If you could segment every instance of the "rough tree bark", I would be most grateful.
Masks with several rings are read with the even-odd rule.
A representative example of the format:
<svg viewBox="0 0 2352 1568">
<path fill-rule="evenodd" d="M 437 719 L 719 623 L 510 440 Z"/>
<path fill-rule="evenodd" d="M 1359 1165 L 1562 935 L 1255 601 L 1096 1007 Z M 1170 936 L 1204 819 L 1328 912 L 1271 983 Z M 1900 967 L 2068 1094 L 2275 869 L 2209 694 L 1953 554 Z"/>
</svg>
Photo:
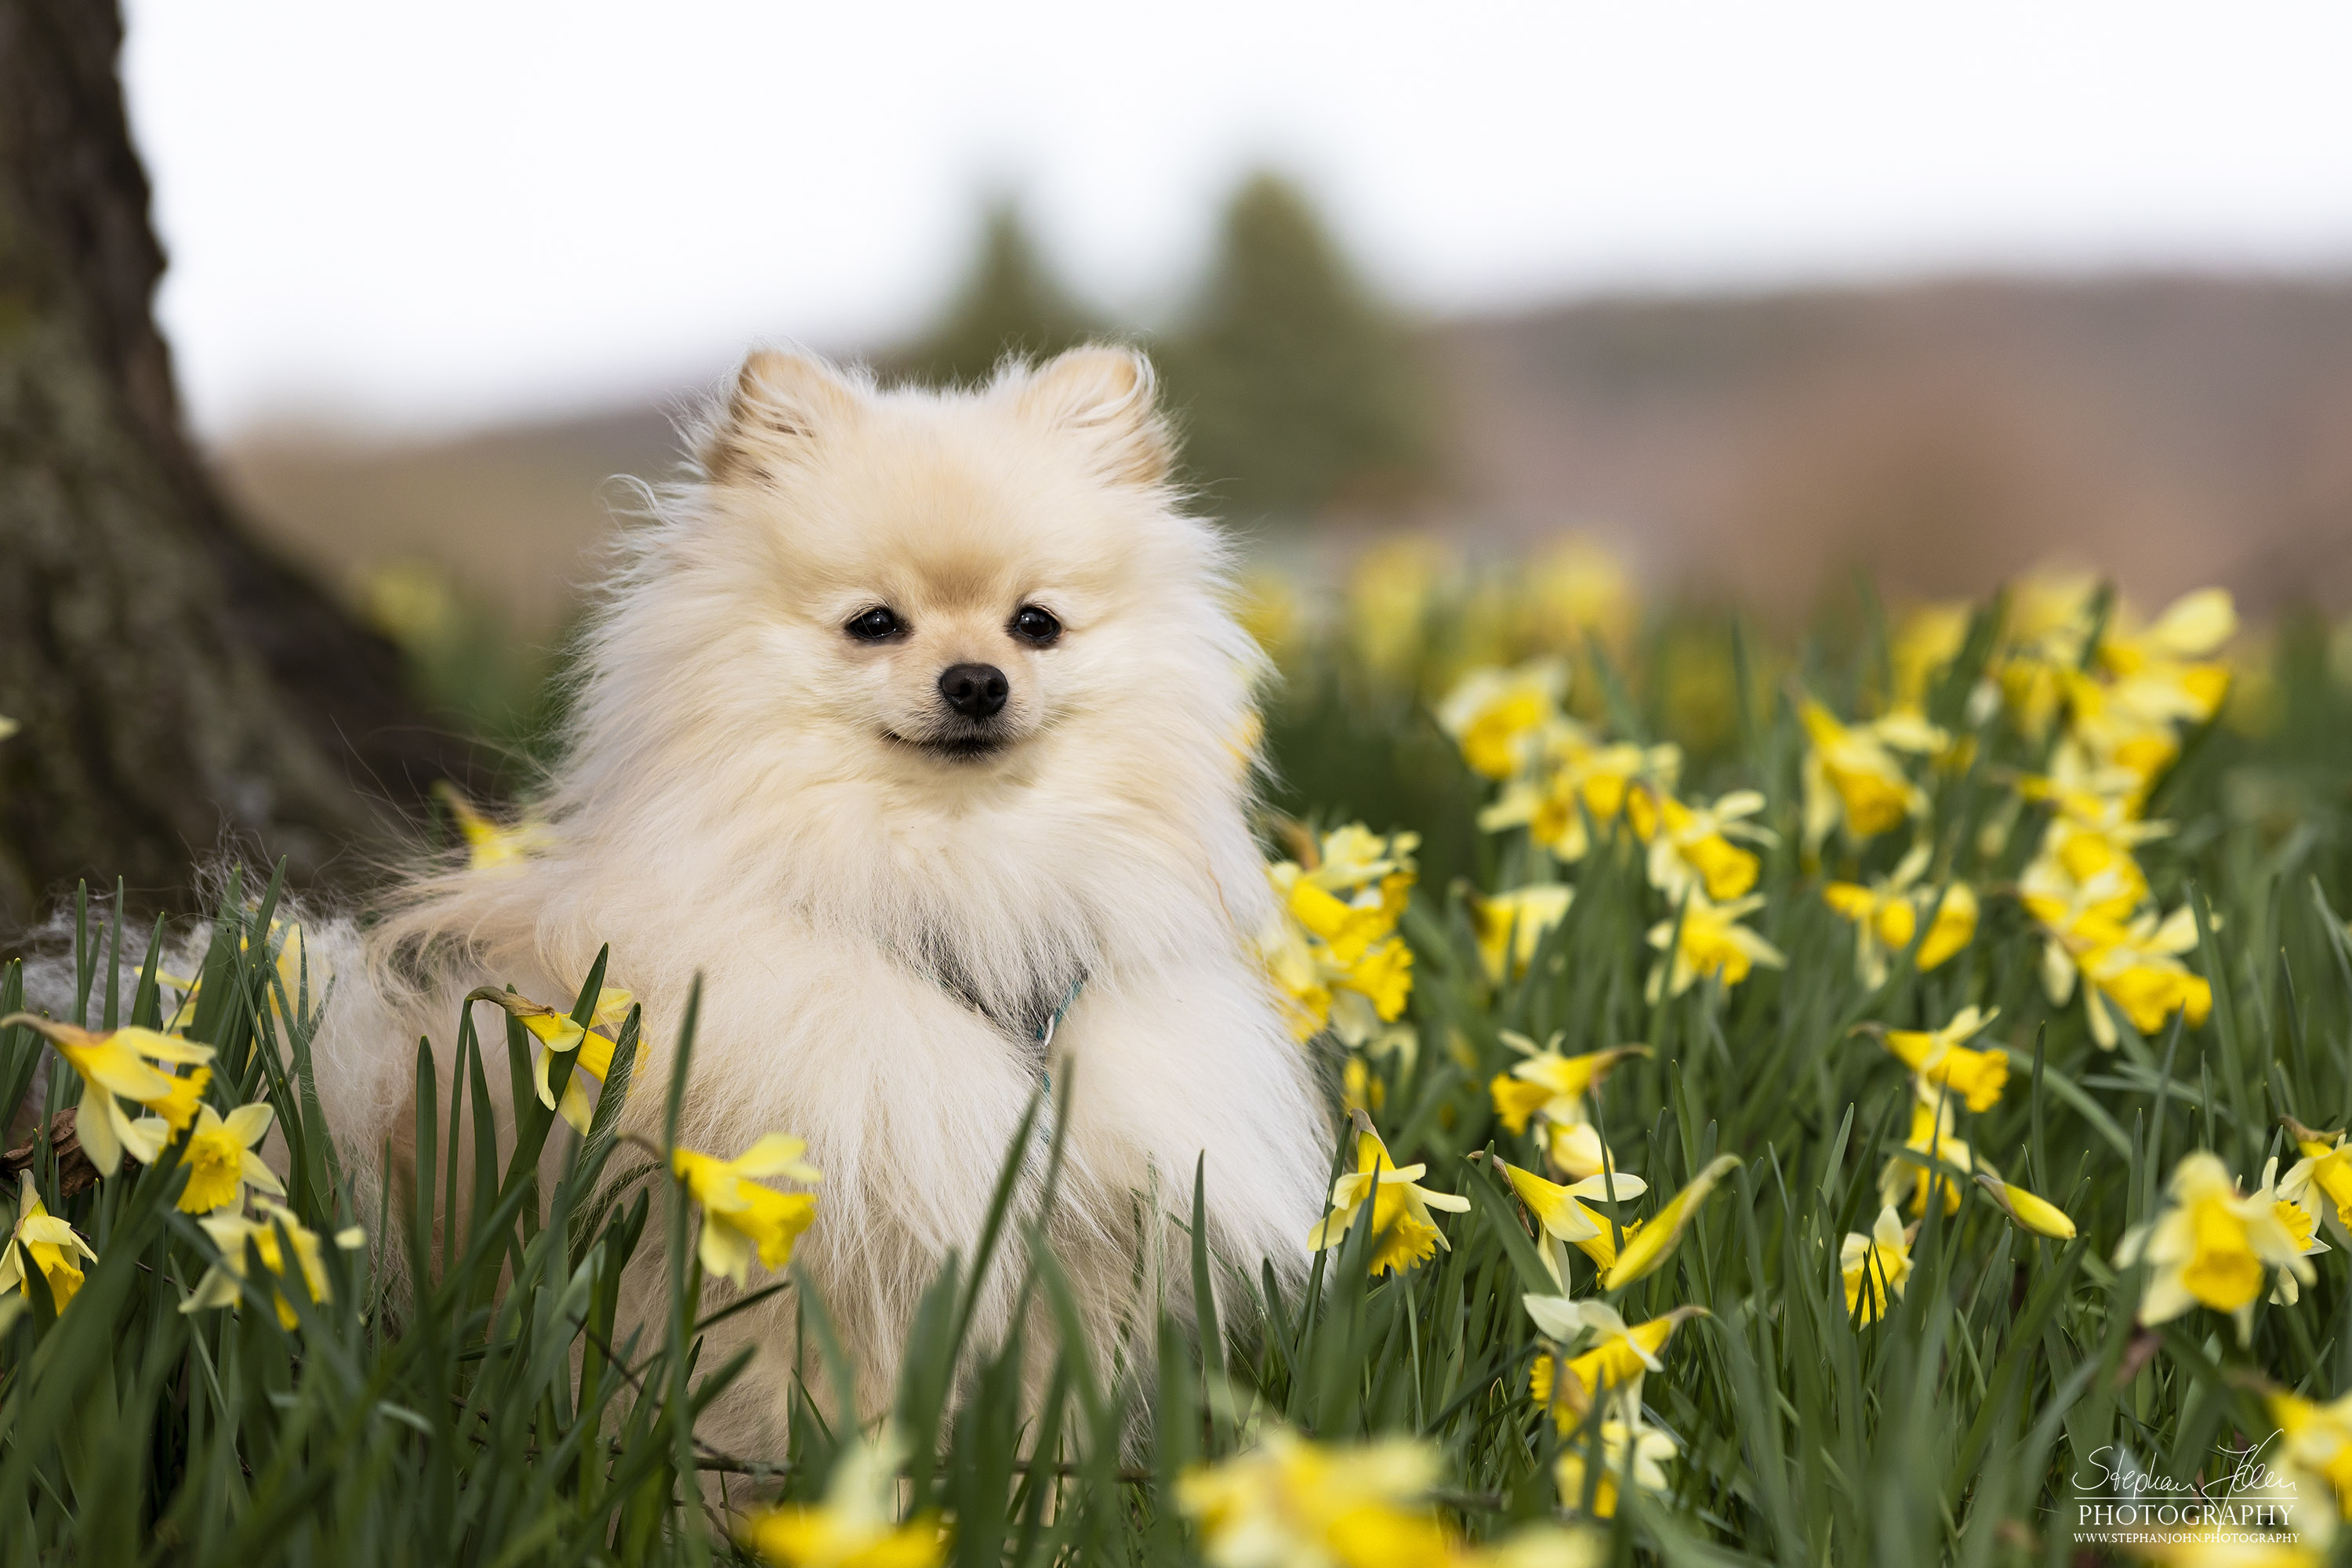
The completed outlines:
<svg viewBox="0 0 2352 1568">
<path fill-rule="evenodd" d="M 150 312 L 164 258 L 148 223 L 149 186 L 130 139 L 115 65 L 123 30 L 115 0 L 0 0 L 0 711 L 22 727 L 0 745 L 0 918 L 26 919 L 78 877 L 124 878 L 151 903 L 181 901 L 191 867 L 229 846 L 287 858 L 301 880 L 365 866 L 370 847 L 435 778 L 463 765 L 456 743 L 418 723 L 403 696 L 396 655 L 245 535 L 215 493 L 180 425 L 167 352 Z"/>
</svg>

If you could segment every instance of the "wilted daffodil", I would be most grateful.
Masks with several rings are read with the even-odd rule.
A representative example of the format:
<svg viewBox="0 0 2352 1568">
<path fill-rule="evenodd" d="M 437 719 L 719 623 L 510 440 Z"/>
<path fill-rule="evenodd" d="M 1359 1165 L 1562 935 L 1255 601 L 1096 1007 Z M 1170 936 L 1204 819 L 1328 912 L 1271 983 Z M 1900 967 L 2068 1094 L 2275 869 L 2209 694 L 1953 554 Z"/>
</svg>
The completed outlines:
<svg viewBox="0 0 2352 1568">
<path fill-rule="evenodd" d="M 1708 805 L 1694 806 L 1646 785 L 1636 785 L 1627 798 L 1626 812 L 1637 836 L 1648 845 L 1647 873 L 1652 884 L 1675 899 L 1695 883 L 1717 903 L 1744 896 L 1754 887 L 1760 864 L 1757 854 L 1732 842 L 1735 838 L 1767 845 L 1776 841 L 1769 830 L 1746 820 L 1766 807 L 1765 796 L 1755 790 L 1732 791 Z"/>
<path fill-rule="evenodd" d="M 949 1544 L 936 1518 L 925 1514 L 900 1524 L 896 1513 L 903 1447 L 887 1428 L 876 1440 L 856 1442 L 834 1463 L 822 1504 L 754 1508 L 743 1517 L 735 1532 L 738 1542 L 757 1556 L 782 1568 L 929 1568 L 943 1560 Z"/>
<path fill-rule="evenodd" d="M 1681 995 L 1702 977 L 1718 976 L 1727 989 L 1745 980 L 1754 966 L 1786 967 L 1786 956 L 1762 936 L 1738 921 L 1764 905 L 1763 895 L 1751 895 L 1717 906 L 1695 889 L 1687 894 L 1679 915 L 1655 923 L 1647 933 L 1648 943 L 1663 952 L 1649 976 L 1644 996 L 1654 1005 L 1663 994 Z"/>
<path fill-rule="evenodd" d="M 814 1184 L 822 1174 L 801 1159 L 806 1144 L 799 1139 L 778 1133 L 763 1137 L 734 1160 L 727 1161 L 683 1148 L 673 1150 L 673 1170 L 704 1214 L 698 1253 L 707 1274 L 729 1278 L 740 1288 L 747 1283 L 750 1265 L 755 1255 L 763 1268 L 778 1270 L 790 1261 L 794 1241 L 814 1221 L 817 1199 L 814 1194 L 780 1192 L 758 1184 L 754 1178 L 779 1175 Z"/>
<path fill-rule="evenodd" d="M 1619 1505 L 1619 1477 L 1629 1474 L 1633 1484 L 1643 1491 L 1663 1496 L 1670 1488 L 1663 1465 L 1676 1455 L 1677 1447 L 1672 1436 L 1660 1429 L 1614 1419 L 1602 1422 L 1598 1431 L 1600 1472 L 1593 1485 L 1592 1514 L 1598 1518 L 1614 1518 Z M 1558 1460 L 1555 1478 L 1564 1509 L 1581 1509 L 1588 1483 L 1587 1460 L 1589 1443 L 1580 1438 L 1572 1441 Z"/>
<path fill-rule="evenodd" d="M 1489 979 L 1499 984 L 1508 975 L 1523 973 L 1546 935 L 1561 922 L 1573 900 L 1574 889 L 1564 885 L 1541 885 L 1472 899 L 1471 911 L 1482 960 Z"/>
<path fill-rule="evenodd" d="M 195 1099 L 210 1077 L 210 1068 L 200 1066 L 185 1079 L 160 1071 L 154 1064 L 203 1064 L 213 1058 L 212 1048 L 140 1026 L 97 1032 L 18 1012 L 0 1019 L 0 1026 L 25 1025 L 47 1038 L 84 1083 L 75 1128 L 82 1146 L 101 1175 L 116 1173 L 125 1151 L 142 1163 L 152 1163 L 171 1133 L 185 1128 L 196 1115 Z M 158 1112 L 134 1124 L 121 1108 L 118 1096 Z"/>
<path fill-rule="evenodd" d="M 1823 898 L 1834 910 L 1856 925 L 1856 971 L 1865 984 L 1874 987 L 1885 983 L 1891 956 L 1909 950 L 1923 919 L 1929 923 L 1914 957 L 1920 972 L 1934 970 L 1968 946 L 1975 933 L 1979 908 L 1973 889 L 1957 880 L 1943 888 L 1920 885 L 1932 852 L 1925 843 L 1915 846 L 1890 874 L 1867 885 L 1834 880 L 1823 889 Z"/>
<path fill-rule="evenodd" d="M 1976 1049 L 1962 1044 L 1989 1026 L 1999 1015 L 1998 1007 L 1986 1012 L 1972 1005 L 1963 1008 L 1942 1028 L 1930 1031 L 1888 1030 L 1875 1025 L 1862 1026 L 1863 1031 L 1876 1035 L 1883 1046 L 1916 1074 L 1922 1100 L 1934 1100 L 1938 1090 L 1947 1089 L 1963 1099 L 1970 1112 L 1984 1112 L 1999 1100 L 2010 1074 L 2006 1054 L 1999 1049 Z"/>
<path fill-rule="evenodd" d="M 553 845 L 554 832 L 547 824 L 527 819 L 510 826 L 499 824 L 482 813 L 453 784 L 445 779 L 436 785 L 435 794 L 442 800 L 467 846 L 469 867 L 475 870 L 504 870 L 517 866 L 525 858 Z"/>
<path fill-rule="evenodd" d="M 2168 1184 L 2168 1202 L 2158 1216 L 2126 1232 L 2114 1259 L 2122 1268 L 2146 1262 L 2149 1270 L 2138 1318 L 2150 1326 L 2166 1322 L 2199 1304 L 2234 1317 L 2242 1343 L 2250 1334 L 2253 1302 L 2262 1295 L 2267 1270 L 2284 1270 L 2306 1284 L 2314 1276 L 2294 1234 L 2282 1221 L 2272 1201 L 2241 1193 L 2222 1163 L 2210 1152 L 2197 1151 L 2179 1161 Z"/>
<path fill-rule="evenodd" d="M 2326 1403 L 2309 1400 L 2283 1390 L 2268 1394 L 2267 1405 L 2284 1443 L 2281 1457 L 2292 1468 L 2324 1480 L 2334 1493 L 2344 1519 L 2352 1522 L 2352 1393 Z"/>
<path fill-rule="evenodd" d="M 325 1271 L 320 1238 L 285 1206 L 264 1200 L 257 1202 L 256 1217 L 215 1213 L 198 1221 L 219 1250 L 219 1256 L 178 1310 L 184 1313 L 236 1303 L 240 1297 L 239 1283 L 247 1278 L 248 1247 L 257 1250 L 265 1270 L 283 1282 L 289 1276 L 289 1263 L 279 1238 L 281 1229 L 294 1254 L 294 1263 L 309 1299 L 316 1303 L 331 1300 L 331 1285 Z M 278 1321 L 287 1330 L 296 1327 L 299 1319 L 282 1289 L 273 1294 Z M 364 1246 L 364 1233 L 355 1226 L 338 1233 L 333 1239 L 339 1247 L 350 1249 Z"/>
<path fill-rule="evenodd" d="M 1340 1176 L 1331 1191 L 1331 1211 L 1309 1232 L 1308 1246 L 1318 1252 L 1337 1246 L 1368 1212 L 1374 1235 L 1369 1270 L 1377 1275 L 1412 1267 L 1431 1257 L 1439 1246 L 1451 1247 L 1431 1216 L 1431 1209 L 1459 1213 L 1471 1207 L 1467 1197 L 1431 1191 L 1416 1184 L 1427 1167 L 1422 1163 L 1399 1169 L 1365 1115 L 1354 1112 L 1358 1150 L 1358 1170 Z"/>
<path fill-rule="evenodd" d="M 2015 1224 L 2031 1233 L 2061 1242 L 2074 1240 L 2078 1230 L 2074 1221 L 2063 1210 L 2027 1189 L 2003 1181 L 1988 1168 L 1976 1171 L 1973 1179 Z"/>
<path fill-rule="evenodd" d="M 271 1127 L 274 1112 L 268 1104 L 257 1102 L 238 1107 L 224 1119 L 210 1105 L 201 1106 L 182 1162 L 191 1173 L 176 1206 L 184 1213 L 204 1214 L 239 1204 L 245 1186 L 282 1197 L 285 1189 L 256 1150 Z"/>
<path fill-rule="evenodd" d="M 1600 1276 L 1601 1289 L 1613 1291 L 1643 1278 L 1663 1265 L 1674 1251 L 1707 1194 L 1740 1163 L 1737 1157 L 1728 1153 L 1717 1156 L 1641 1226 L 1626 1232 L 1623 1248 Z"/>
<path fill-rule="evenodd" d="M 1914 714 L 1897 712 L 1869 724 L 1844 725 L 1818 701 L 1807 700 L 1799 713 L 1810 742 L 1802 766 L 1804 837 L 1807 847 L 1816 847 L 1842 824 L 1848 837 L 1860 841 L 1891 830 L 1927 811 L 1927 796 L 1909 778 L 1895 752 L 1935 753 L 1948 745 L 1948 735 Z"/>
<path fill-rule="evenodd" d="M 0 1297 L 28 1289 L 24 1256 L 29 1251 L 34 1266 L 47 1284 L 55 1309 L 61 1313 L 80 1288 L 85 1275 L 76 1258 L 95 1261 L 97 1255 L 64 1218 L 48 1215 L 40 1199 L 29 1172 L 20 1173 L 16 1221 L 0 1261 Z"/>
<path fill-rule="evenodd" d="M 1963 1194 L 1955 1178 L 1934 1165 L 1935 1161 L 1955 1168 L 1964 1176 L 1973 1172 L 1975 1164 L 1969 1146 L 1953 1132 L 1950 1096 L 1941 1089 L 1924 1085 L 1913 1105 L 1910 1133 L 1903 1148 L 1912 1158 L 1891 1155 L 1881 1174 L 1880 1190 L 1883 1203 L 1894 1206 L 1900 1199 L 1914 1215 L 1924 1215 L 1932 1193 L 1940 1193 L 1946 1214 L 1957 1211 Z"/>
<path fill-rule="evenodd" d="M 1902 1297 L 1913 1266 L 1909 1247 L 1912 1232 L 1906 1229 L 1893 1205 L 1884 1206 L 1870 1233 L 1847 1233 L 1841 1247 L 1840 1263 L 1847 1314 L 1851 1316 L 1860 1308 L 1864 1323 L 1876 1322 L 1890 1309 L 1892 1299 Z"/>
<path fill-rule="evenodd" d="M 1546 727 L 1555 720 L 1570 678 L 1566 661 L 1545 658 L 1511 669 L 1487 668 L 1469 670 L 1436 710 L 1440 725 L 1459 743 L 1465 760 L 1475 772 L 1497 780 L 1509 778 L 1532 760 Z"/>
</svg>

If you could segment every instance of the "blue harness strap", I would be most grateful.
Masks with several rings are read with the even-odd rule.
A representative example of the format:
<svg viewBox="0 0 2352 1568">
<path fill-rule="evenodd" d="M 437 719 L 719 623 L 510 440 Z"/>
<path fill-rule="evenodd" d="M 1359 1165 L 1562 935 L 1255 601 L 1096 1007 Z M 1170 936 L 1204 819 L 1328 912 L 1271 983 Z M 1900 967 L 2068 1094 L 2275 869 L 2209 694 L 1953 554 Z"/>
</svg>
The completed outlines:
<svg viewBox="0 0 2352 1568">
<path fill-rule="evenodd" d="M 1042 1024 L 1036 1035 L 1036 1044 L 1040 1053 L 1041 1083 L 1049 1100 L 1052 1093 L 1052 1081 L 1047 1053 L 1057 1028 L 1077 999 L 1085 984 L 1085 975 L 1074 980 L 1059 1004 Z"/>
</svg>

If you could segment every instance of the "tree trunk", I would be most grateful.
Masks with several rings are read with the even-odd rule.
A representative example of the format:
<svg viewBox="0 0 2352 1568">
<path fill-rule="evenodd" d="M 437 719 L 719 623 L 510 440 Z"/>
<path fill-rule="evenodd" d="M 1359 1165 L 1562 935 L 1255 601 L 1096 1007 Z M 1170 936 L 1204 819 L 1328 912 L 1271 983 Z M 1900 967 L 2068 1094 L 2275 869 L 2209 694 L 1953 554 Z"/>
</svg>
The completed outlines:
<svg viewBox="0 0 2352 1568">
<path fill-rule="evenodd" d="M 241 531 L 215 493 L 180 426 L 168 355 L 150 311 L 164 258 L 148 223 L 149 185 L 131 143 L 115 66 L 123 30 L 115 0 L 0 0 L 0 711 L 22 728 L 0 744 L 0 915 L 23 920 L 79 877 L 124 878 L 149 901 L 183 902 L 192 866 L 230 848 L 287 858 L 299 882 L 364 868 L 397 818 L 438 775 L 462 768 L 462 747 L 418 724 L 402 692 L 397 655 Z"/>
</svg>

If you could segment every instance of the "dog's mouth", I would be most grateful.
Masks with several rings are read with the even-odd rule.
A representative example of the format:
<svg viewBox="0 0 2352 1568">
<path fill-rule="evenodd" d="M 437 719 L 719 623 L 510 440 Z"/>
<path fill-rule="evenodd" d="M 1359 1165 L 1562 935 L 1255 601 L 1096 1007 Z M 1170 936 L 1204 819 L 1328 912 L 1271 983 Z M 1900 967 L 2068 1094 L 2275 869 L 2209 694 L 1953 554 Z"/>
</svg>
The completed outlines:
<svg viewBox="0 0 2352 1568">
<path fill-rule="evenodd" d="M 908 737 L 893 731 L 885 731 L 886 738 L 901 747 L 916 750 L 940 760 L 953 762 L 972 762 L 994 755 L 1010 747 L 1012 737 L 1000 733 L 979 731 Z"/>
</svg>

